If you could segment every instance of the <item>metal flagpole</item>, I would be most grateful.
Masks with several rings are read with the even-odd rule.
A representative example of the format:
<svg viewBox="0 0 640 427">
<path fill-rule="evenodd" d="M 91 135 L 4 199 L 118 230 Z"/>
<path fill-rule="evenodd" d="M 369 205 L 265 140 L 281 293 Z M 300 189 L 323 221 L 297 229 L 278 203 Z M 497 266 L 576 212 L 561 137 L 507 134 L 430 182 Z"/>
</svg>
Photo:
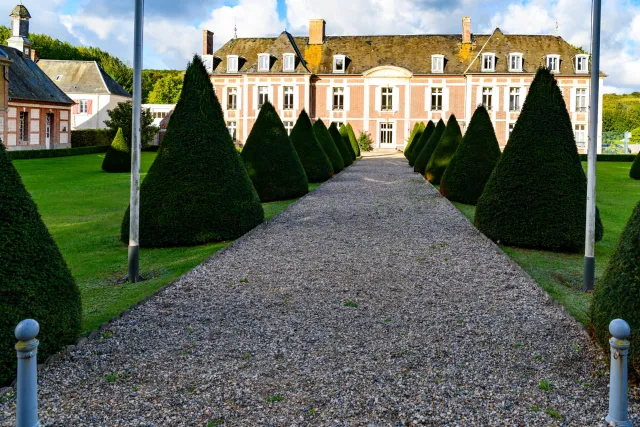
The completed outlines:
<svg viewBox="0 0 640 427">
<path fill-rule="evenodd" d="M 600 46 L 601 8 L 601 0 L 593 0 L 592 21 L 592 41 L 591 74 L 590 111 L 588 151 L 587 194 L 586 224 L 584 270 L 584 281 L 585 291 L 593 291 L 595 282 L 595 258 L 594 254 L 596 213 L 596 171 L 598 131 L 599 103 Z"/>
<path fill-rule="evenodd" d="M 130 213 L 130 222 L 128 256 L 128 280 L 134 283 L 140 281 L 139 270 L 139 209 L 140 187 L 140 163 L 141 141 L 141 100 L 142 96 L 141 79 L 143 60 L 142 56 L 143 50 L 143 24 L 144 0 L 135 0 L 134 48 L 133 85 L 133 103 L 131 161 Z"/>
</svg>

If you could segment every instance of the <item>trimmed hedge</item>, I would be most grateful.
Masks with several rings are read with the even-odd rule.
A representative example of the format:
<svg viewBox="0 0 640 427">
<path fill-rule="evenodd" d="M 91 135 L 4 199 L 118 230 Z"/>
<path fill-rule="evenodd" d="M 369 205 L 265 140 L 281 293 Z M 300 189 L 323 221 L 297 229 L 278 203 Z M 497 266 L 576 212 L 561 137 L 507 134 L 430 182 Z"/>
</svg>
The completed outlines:
<svg viewBox="0 0 640 427">
<path fill-rule="evenodd" d="M 633 162 L 637 156 L 634 154 L 597 154 L 597 162 Z M 579 154 L 580 161 L 585 163 L 588 159 L 587 154 Z"/>
<path fill-rule="evenodd" d="M 411 132 L 404 150 L 403 152 L 406 159 L 407 158 L 411 148 L 413 142 L 418 140 L 420 136 L 424 131 L 426 127 L 423 122 L 416 122 Z"/>
<path fill-rule="evenodd" d="M 416 147 L 421 151 L 415 156 L 414 167 L 414 172 L 424 175 L 426 167 L 430 160 L 440 140 L 446 129 L 446 125 L 441 118 L 430 136 L 426 137 L 426 130 L 419 142 L 420 146 Z"/>
<path fill-rule="evenodd" d="M 417 140 L 413 143 L 409 153 L 408 159 L 410 167 L 414 167 L 416 161 L 429 139 L 435 131 L 436 126 L 433 121 L 429 121 L 426 126 L 423 132 L 419 133 L 419 137 L 417 137 Z"/>
<path fill-rule="evenodd" d="M 116 135 L 111 129 L 84 129 L 80 130 L 71 130 L 71 147 L 74 148 L 97 146 L 109 146 Z"/>
<path fill-rule="evenodd" d="M 585 236 L 586 177 L 579 159 L 571 122 L 562 94 L 554 77 L 548 69 L 540 68 L 532 83 L 521 112 L 499 162 L 493 171 L 477 204 L 474 221 L 478 229 L 493 240 L 507 245 L 556 251 L 567 251 L 578 252 L 583 249 Z M 598 214 L 596 226 L 596 240 L 601 240 L 603 232 L 602 223 Z"/>
<path fill-rule="evenodd" d="M 355 161 L 358 157 L 357 153 L 354 148 L 350 140 L 348 131 L 347 127 L 344 125 L 340 127 L 339 132 L 341 134 L 342 138 L 346 145 L 352 157 L 352 160 Z"/>
<path fill-rule="evenodd" d="M 450 200 L 466 204 L 475 205 L 483 191 L 486 183 L 501 156 L 501 152 L 490 117 L 485 107 L 481 105 L 475 111 L 464 136 L 443 175 L 440 185 L 440 193 Z"/>
<path fill-rule="evenodd" d="M 271 103 L 267 102 L 261 107 L 259 114 L 240 155 L 243 160 L 248 173 L 262 202 L 291 199 L 303 196 L 308 192 L 308 181 L 302 164 L 289 138 L 281 120 Z"/>
<path fill-rule="evenodd" d="M 636 180 L 640 180 L 640 152 L 636 157 L 631 167 L 630 172 L 630 177 Z"/>
<path fill-rule="evenodd" d="M 462 139 L 461 131 L 457 119 L 452 113 L 448 121 L 447 126 L 425 169 L 425 178 L 432 184 L 439 185 L 443 175 L 456 151 Z"/>
<path fill-rule="evenodd" d="M 635 208 L 621 235 L 616 248 L 610 258 L 604 274 L 596 285 L 590 309 L 591 332 L 603 349 L 608 353 L 609 349 L 609 332 L 608 328 L 610 321 L 616 318 L 622 318 L 628 322 L 632 332 L 629 358 L 630 366 L 640 374 L 640 315 L 640 252 L 640 202 Z"/>
<path fill-rule="evenodd" d="M 262 222 L 264 218 L 262 205 L 226 127 L 221 107 L 214 93 L 210 79 L 200 57 L 196 54 L 186 70 L 182 91 L 156 158 L 140 188 L 140 247 L 160 247 L 194 245 L 210 242 L 232 240 L 244 234 Z M 127 243 L 129 236 L 129 209 L 123 217 L 121 240 Z"/>
<path fill-rule="evenodd" d="M 331 162 L 335 174 L 343 170 L 345 166 L 344 161 L 333 139 L 329 133 L 327 128 L 321 119 L 317 119 L 312 127 L 315 135 L 323 150 Z"/>
<path fill-rule="evenodd" d="M 4 145 L 0 144 L 0 314 L 0 385 L 8 385 L 16 375 L 16 361 L 14 329 L 19 322 L 28 318 L 37 319 L 41 331 L 38 352 L 41 360 L 58 351 L 64 346 L 73 343 L 80 333 L 82 308 L 79 290 L 56 244 L 39 215 L 37 207 L 24 186 L 18 173 L 7 154 Z"/>
<path fill-rule="evenodd" d="M 332 122 L 328 130 L 333 139 L 335 144 L 343 159 L 344 164 L 345 168 L 353 164 L 353 157 L 339 131 L 335 122 Z"/>
<path fill-rule="evenodd" d="M 127 145 L 122 132 L 122 129 L 119 129 L 113 141 L 106 154 L 102 164 L 102 170 L 106 172 L 117 173 L 131 172 L 131 153 L 129 148 Z"/>
<path fill-rule="evenodd" d="M 346 125 L 348 137 L 351 144 L 357 157 L 361 157 L 361 152 L 360 147 L 358 143 L 353 129 L 350 123 L 347 123 Z"/>
<path fill-rule="evenodd" d="M 316 183 L 325 181 L 331 178 L 334 173 L 333 167 L 329 159 L 315 136 L 311 122 L 305 110 L 302 110 L 299 117 L 290 134 L 290 139 L 303 165 L 310 183 Z"/>
<path fill-rule="evenodd" d="M 61 157 L 101 153 L 107 152 L 109 146 L 97 146 L 93 147 L 85 147 L 77 148 L 59 149 L 29 150 L 11 151 L 7 152 L 8 157 L 13 160 L 34 159 Z"/>
</svg>

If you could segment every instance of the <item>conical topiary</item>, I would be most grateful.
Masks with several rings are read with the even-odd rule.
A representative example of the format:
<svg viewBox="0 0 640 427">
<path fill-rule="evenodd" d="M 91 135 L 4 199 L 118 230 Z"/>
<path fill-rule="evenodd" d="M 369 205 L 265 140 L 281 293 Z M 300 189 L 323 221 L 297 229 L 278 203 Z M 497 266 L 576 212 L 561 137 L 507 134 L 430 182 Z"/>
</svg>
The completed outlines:
<svg viewBox="0 0 640 427">
<path fill-rule="evenodd" d="M 451 114 L 444 132 L 425 169 L 425 178 L 431 183 L 435 185 L 439 185 L 443 175 L 458 147 L 462 138 L 460 127 L 454 114 Z"/>
<path fill-rule="evenodd" d="M 57 246 L 39 215 L 37 207 L 24 186 L 3 145 L 0 141 L 0 365 L 0 386 L 9 384 L 16 375 L 16 358 L 14 329 L 20 321 L 30 318 L 37 320 L 42 333 L 38 337 L 40 344 L 38 348 L 39 357 L 43 360 L 66 345 L 72 344 L 80 333 L 82 312 L 80 292 Z"/>
<path fill-rule="evenodd" d="M 318 119 L 312 126 L 317 139 L 331 163 L 333 167 L 334 173 L 338 173 L 344 169 L 344 161 L 333 139 L 321 119 Z"/>
<path fill-rule="evenodd" d="M 243 148 L 241 155 L 250 178 L 262 202 L 291 199 L 303 196 L 308 192 L 308 180 L 302 164 L 289 138 L 281 120 L 271 103 L 266 102 L 262 107 Z"/>
<path fill-rule="evenodd" d="M 410 167 L 414 167 L 417 159 L 420 154 L 435 131 L 437 126 L 432 122 L 434 121 L 429 121 L 426 126 L 424 131 L 420 135 L 416 142 L 413 144 L 408 158 Z M 443 132 L 446 125 L 440 120 L 442 123 L 442 128 L 441 132 Z M 438 138 L 439 141 L 439 135 Z"/>
<path fill-rule="evenodd" d="M 102 170 L 106 172 L 117 173 L 131 172 L 131 154 L 130 149 L 127 145 L 121 128 L 119 128 L 111 145 L 108 149 L 102 164 Z"/>
<path fill-rule="evenodd" d="M 345 127 L 346 127 L 347 134 L 349 138 L 350 143 L 356 155 L 356 157 L 360 157 L 361 155 L 361 151 L 354 132 L 353 128 L 350 123 L 347 123 Z"/>
<path fill-rule="evenodd" d="M 221 107 L 214 93 L 210 79 L 200 57 L 196 55 L 188 66 L 185 74 L 183 88 L 155 160 L 140 188 L 140 210 L 139 221 L 140 247 L 157 247 L 193 245 L 216 241 L 232 240 L 242 235 L 263 221 L 264 213 L 259 199 L 240 157 L 235 148 L 225 124 Z M 129 213 L 127 209 L 123 222 L 121 236 L 124 242 L 128 242 L 129 222 Z"/>
<path fill-rule="evenodd" d="M 632 330 L 629 362 L 636 372 L 640 373 L 640 334 L 636 332 L 640 330 L 640 202 L 635 208 L 621 235 L 616 248 L 610 258 L 603 276 L 596 285 L 590 308 L 590 318 L 592 332 L 603 349 L 609 349 L 608 341 L 610 336 L 608 328 L 609 324 L 613 319 L 620 318 L 628 322 Z"/>
<path fill-rule="evenodd" d="M 630 172 L 630 177 L 636 180 L 640 180 L 640 153 L 638 153 L 631 167 Z"/>
<path fill-rule="evenodd" d="M 346 167 L 350 166 L 353 162 L 353 158 L 348 148 L 337 127 L 337 125 L 334 121 L 330 126 L 328 130 L 331 136 L 343 159 L 344 165 Z"/>
<path fill-rule="evenodd" d="M 521 112 L 500 160 L 493 171 L 477 204 L 474 221 L 479 230 L 493 240 L 507 245 L 561 251 L 579 251 L 583 249 L 585 240 L 586 176 L 581 166 L 570 119 L 562 93 L 549 69 L 539 69 L 533 81 Z M 596 239 L 602 239 L 602 223 L 597 216 Z"/>
<path fill-rule="evenodd" d="M 417 141 L 422 133 L 426 127 L 423 122 L 416 122 L 413 128 L 407 141 L 407 143 L 403 152 L 405 158 L 407 158 L 412 144 Z"/>
<path fill-rule="evenodd" d="M 421 150 L 415 159 L 414 166 L 414 172 L 424 175 L 426 167 L 441 139 L 446 129 L 446 125 L 442 119 L 440 119 L 437 125 L 429 137 L 421 144 L 422 146 Z M 424 140 L 426 132 L 420 139 Z"/>
<path fill-rule="evenodd" d="M 305 110 L 302 111 L 290 135 L 290 139 L 299 156 L 310 183 L 316 183 L 325 181 L 332 177 L 334 173 L 333 167 L 329 159 L 315 136 L 311 122 Z"/>
<path fill-rule="evenodd" d="M 351 143 L 347 127 L 344 125 L 340 127 L 339 132 L 341 134 L 342 138 L 346 145 L 352 157 L 352 160 L 355 161 L 358 157 L 357 153 L 354 148 L 354 147 Z"/>
<path fill-rule="evenodd" d="M 445 172 L 440 183 L 440 191 L 442 195 L 453 201 L 474 205 L 476 204 L 492 171 L 500 158 L 501 152 L 491 120 L 485 107 L 480 105 L 474 113 L 464 136 Z"/>
</svg>

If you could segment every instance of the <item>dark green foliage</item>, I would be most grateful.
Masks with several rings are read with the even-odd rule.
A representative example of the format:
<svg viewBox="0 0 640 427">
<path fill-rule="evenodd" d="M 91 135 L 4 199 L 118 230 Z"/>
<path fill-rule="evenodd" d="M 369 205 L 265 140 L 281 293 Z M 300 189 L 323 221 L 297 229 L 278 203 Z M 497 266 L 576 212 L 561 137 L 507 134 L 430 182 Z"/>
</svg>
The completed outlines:
<svg viewBox="0 0 640 427">
<path fill-rule="evenodd" d="M 271 103 L 267 102 L 261 108 L 259 114 L 242 150 L 241 155 L 247 171 L 262 202 L 291 199 L 303 196 L 308 192 L 308 181 L 302 164 L 288 136 L 281 120 Z"/>
<path fill-rule="evenodd" d="M 353 163 L 354 159 L 339 131 L 335 122 L 332 122 L 328 130 L 334 141 L 343 159 L 344 165 L 346 167 L 350 166 Z"/>
<path fill-rule="evenodd" d="M 479 230 L 493 240 L 508 245 L 559 251 L 581 251 L 584 247 L 586 208 L 586 177 L 579 159 L 571 122 L 562 94 L 554 77 L 548 69 L 539 69 L 535 77 L 518 119 L 500 160 L 491 175 L 477 204 L 474 221 Z M 601 240 L 603 232 L 602 224 L 598 215 L 595 240 Z"/>
<path fill-rule="evenodd" d="M 462 139 L 461 131 L 455 115 L 451 114 L 447 123 L 447 126 L 438 144 L 425 168 L 425 177 L 431 184 L 439 185 L 444 174 Z"/>
<path fill-rule="evenodd" d="M 411 145 L 418 140 L 420 136 L 426 127 L 423 122 L 416 122 L 407 141 L 404 151 L 404 155 L 407 159 L 411 148 Z"/>
<path fill-rule="evenodd" d="M 350 141 L 347 127 L 344 125 L 340 127 L 339 132 L 351 155 L 353 161 L 355 161 L 358 157 L 353 145 L 352 145 Z"/>
<path fill-rule="evenodd" d="M 346 123 L 346 129 L 349 140 L 352 147 L 356 155 L 356 157 L 360 157 L 361 155 L 361 151 L 358 143 L 353 129 L 350 123 Z"/>
<path fill-rule="evenodd" d="M 357 143 L 360 150 L 361 151 L 367 151 L 365 152 L 373 151 L 373 145 L 374 143 L 370 133 L 369 133 L 365 131 L 361 132 L 357 139 Z"/>
<path fill-rule="evenodd" d="M 182 94 L 173 114 L 157 156 L 140 188 L 140 246 L 150 247 L 183 246 L 235 239 L 262 222 L 264 217 L 262 206 L 245 168 L 227 130 L 220 104 L 214 94 L 210 79 L 200 57 L 196 55 L 187 68 Z M 129 220 L 128 209 L 122 224 L 121 235 L 123 242 L 128 242 Z"/>
<path fill-rule="evenodd" d="M 427 137 L 426 132 L 421 136 L 421 140 L 417 142 L 420 145 L 416 148 L 421 150 L 415 157 L 414 166 L 414 172 L 424 175 L 425 174 L 425 170 L 439 142 L 447 127 L 441 118 L 430 136 Z"/>
<path fill-rule="evenodd" d="M 71 147 L 74 148 L 94 146 L 110 146 L 116 133 L 110 129 L 83 129 L 81 130 L 75 130 L 71 131 Z"/>
<path fill-rule="evenodd" d="M 104 153 L 108 150 L 109 146 L 95 146 L 93 147 L 87 147 L 63 149 L 24 150 L 7 152 L 8 157 L 13 160 L 46 158 L 63 157 L 100 153 Z"/>
<path fill-rule="evenodd" d="M 633 154 L 597 154 L 597 162 L 632 162 L 636 159 L 637 155 Z M 588 160 L 587 154 L 579 154 L 580 161 L 583 162 L 589 161 Z"/>
<path fill-rule="evenodd" d="M 610 336 L 608 329 L 609 324 L 613 319 L 620 318 L 625 320 L 629 323 L 632 332 L 629 362 L 631 367 L 640 374 L 640 314 L 640 203 L 638 203 L 621 235 L 617 246 L 610 258 L 603 277 L 597 282 L 590 309 L 591 331 L 608 355 L 609 345 L 608 340 Z"/>
<path fill-rule="evenodd" d="M 79 290 L 57 246 L 40 217 L 36 206 L 25 188 L 19 175 L 6 153 L 4 145 L 0 143 L 0 362 L 0 385 L 6 385 L 14 378 L 16 370 L 16 360 L 14 328 L 23 319 L 34 318 L 40 325 L 38 356 L 42 361 L 66 345 L 73 343 L 80 333 L 81 319 L 81 303 Z"/>
<path fill-rule="evenodd" d="M 436 129 L 436 125 L 431 121 L 429 121 L 426 126 L 424 132 L 420 133 L 418 138 L 417 136 L 417 140 L 413 143 L 409 153 L 408 160 L 411 167 L 415 166 L 415 162 L 432 135 Z M 445 126 L 443 122 L 443 131 Z"/>
<path fill-rule="evenodd" d="M 299 156 L 310 183 L 316 183 L 325 181 L 332 177 L 334 172 L 331 162 L 322 148 L 315 135 L 309 118 L 305 110 L 302 111 L 290 135 L 290 139 Z"/>
<path fill-rule="evenodd" d="M 111 131 L 115 135 L 118 129 L 122 129 L 125 140 L 128 146 L 131 147 L 132 127 L 132 101 L 122 102 L 112 109 L 107 111 L 110 120 L 105 120 L 105 124 Z M 141 138 L 143 148 L 152 141 L 154 137 L 159 130 L 159 128 L 153 125 L 153 116 L 149 109 L 142 109 Z"/>
<path fill-rule="evenodd" d="M 631 167 L 630 172 L 630 177 L 637 180 L 640 180 L 640 152 L 636 157 Z"/>
<path fill-rule="evenodd" d="M 116 173 L 131 172 L 131 153 L 129 148 L 127 145 L 122 132 L 122 129 L 119 129 L 113 141 L 106 154 L 102 164 L 102 170 L 106 172 Z"/>
<path fill-rule="evenodd" d="M 441 179 L 440 188 L 441 194 L 450 200 L 467 204 L 475 205 L 482 192 L 489 177 L 501 155 L 500 149 L 491 120 L 485 107 L 480 105 L 474 113 L 467 130 Z"/>
<path fill-rule="evenodd" d="M 344 161 L 333 139 L 329 133 L 327 128 L 320 118 L 312 125 L 315 136 L 323 150 L 331 162 L 334 172 L 337 173 L 343 170 L 345 166 Z"/>
</svg>

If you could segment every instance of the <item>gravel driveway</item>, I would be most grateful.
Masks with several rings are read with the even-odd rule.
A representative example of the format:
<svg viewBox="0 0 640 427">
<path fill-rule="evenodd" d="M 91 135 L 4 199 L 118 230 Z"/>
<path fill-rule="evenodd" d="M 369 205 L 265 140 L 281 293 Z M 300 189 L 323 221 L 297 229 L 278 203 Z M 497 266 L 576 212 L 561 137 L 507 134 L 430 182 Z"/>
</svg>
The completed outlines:
<svg viewBox="0 0 640 427">
<path fill-rule="evenodd" d="M 43 369 L 40 378 L 41 418 L 46 424 L 127 426 L 208 425 L 436 425 L 482 426 L 493 425 L 598 425 L 607 411 L 607 377 L 602 361 L 583 329 L 446 200 L 408 167 L 401 154 L 364 158 L 280 214 L 228 247 L 146 303 L 111 324 L 107 333 L 78 347 Z M 11 402 L 0 407 L 1 424 L 10 425 L 15 408 Z M 637 402 L 631 408 L 632 414 L 640 412 Z"/>
</svg>

